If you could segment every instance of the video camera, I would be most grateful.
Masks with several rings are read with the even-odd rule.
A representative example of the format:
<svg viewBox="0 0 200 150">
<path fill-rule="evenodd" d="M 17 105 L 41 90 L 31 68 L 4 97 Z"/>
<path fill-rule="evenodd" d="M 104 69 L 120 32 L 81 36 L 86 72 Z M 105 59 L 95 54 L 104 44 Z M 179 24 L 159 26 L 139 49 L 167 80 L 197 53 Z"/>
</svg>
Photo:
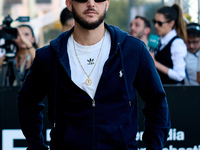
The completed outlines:
<svg viewBox="0 0 200 150">
<path fill-rule="evenodd" d="M 2 23 L 2 29 L 0 31 L 0 39 L 4 39 L 5 40 L 5 44 L 4 45 L 0 45 L 0 48 L 2 48 L 6 50 L 6 57 L 14 57 L 16 52 L 16 48 L 15 44 L 13 40 L 17 38 L 18 34 L 18 32 L 17 28 L 12 28 L 11 25 L 12 21 L 13 23 L 13 19 L 9 16 L 11 15 L 9 15 L 5 17 Z M 19 17 L 14 21 L 25 22 L 29 22 L 30 18 L 26 16 L 21 17 L 23 16 Z"/>
</svg>

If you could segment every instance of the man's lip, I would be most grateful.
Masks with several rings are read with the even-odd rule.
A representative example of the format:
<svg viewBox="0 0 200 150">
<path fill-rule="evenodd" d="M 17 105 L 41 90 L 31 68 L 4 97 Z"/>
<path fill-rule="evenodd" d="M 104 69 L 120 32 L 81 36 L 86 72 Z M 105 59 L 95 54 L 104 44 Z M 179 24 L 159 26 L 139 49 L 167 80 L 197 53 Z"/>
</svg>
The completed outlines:
<svg viewBox="0 0 200 150">
<path fill-rule="evenodd" d="M 88 11 L 90 12 L 86 12 L 86 14 L 97 14 L 94 12 Z"/>
<path fill-rule="evenodd" d="M 92 10 L 89 10 L 84 13 L 86 14 L 96 14 L 96 11 Z"/>
</svg>

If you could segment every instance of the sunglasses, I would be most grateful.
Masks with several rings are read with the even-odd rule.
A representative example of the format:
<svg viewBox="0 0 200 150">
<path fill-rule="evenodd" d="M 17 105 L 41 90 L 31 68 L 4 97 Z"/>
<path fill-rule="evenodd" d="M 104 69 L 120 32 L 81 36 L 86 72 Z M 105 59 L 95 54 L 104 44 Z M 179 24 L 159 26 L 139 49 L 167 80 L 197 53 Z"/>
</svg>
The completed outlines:
<svg viewBox="0 0 200 150">
<path fill-rule="evenodd" d="M 159 26 L 161 26 L 165 23 L 167 23 L 171 22 L 171 20 L 169 21 L 164 22 L 158 21 L 157 21 L 154 19 L 152 20 L 154 24 L 154 26 L 157 22 Z"/>
<path fill-rule="evenodd" d="M 89 0 L 72 0 L 77 2 L 84 3 L 88 1 Z M 103 2 L 107 0 L 105 0 L 93 0 L 96 2 Z"/>
</svg>

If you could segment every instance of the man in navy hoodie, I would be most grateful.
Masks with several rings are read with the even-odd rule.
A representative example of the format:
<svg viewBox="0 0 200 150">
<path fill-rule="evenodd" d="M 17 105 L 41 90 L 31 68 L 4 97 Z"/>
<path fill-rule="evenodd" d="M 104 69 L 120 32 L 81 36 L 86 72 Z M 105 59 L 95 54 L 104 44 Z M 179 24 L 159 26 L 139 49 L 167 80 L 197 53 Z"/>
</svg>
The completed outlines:
<svg viewBox="0 0 200 150">
<path fill-rule="evenodd" d="M 104 21 L 105 16 L 109 6 L 109 0 L 66 0 L 66 4 L 68 8 L 72 12 L 75 19 L 75 26 L 69 31 L 63 32 L 55 39 L 51 41 L 49 45 L 37 50 L 35 59 L 18 94 L 18 112 L 20 125 L 28 143 L 28 150 L 44 150 L 48 149 L 44 142 L 42 132 L 42 116 L 41 111 L 44 107 L 42 101 L 48 95 L 48 111 L 49 119 L 53 126 L 51 133 L 50 150 L 137 150 L 137 143 L 135 139 L 138 127 L 137 122 L 137 110 L 136 89 L 139 94 L 145 103 L 143 110 L 145 117 L 145 124 L 143 140 L 146 145 L 148 150 L 161 150 L 165 144 L 170 126 L 169 111 L 165 93 L 163 89 L 162 84 L 151 57 L 143 42 L 131 36 L 114 26 L 107 25 Z"/>
</svg>

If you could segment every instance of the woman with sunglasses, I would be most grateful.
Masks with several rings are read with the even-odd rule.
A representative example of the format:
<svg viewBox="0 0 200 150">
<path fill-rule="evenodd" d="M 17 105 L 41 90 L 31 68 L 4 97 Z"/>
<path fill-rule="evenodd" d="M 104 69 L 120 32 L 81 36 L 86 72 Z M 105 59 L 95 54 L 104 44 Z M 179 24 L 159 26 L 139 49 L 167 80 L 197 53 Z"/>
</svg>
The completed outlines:
<svg viewBox="0 0 200 150">
<path fill-rule="evenodd" d="M 185 68 L 186 64 L 184 60 L 187 52 L 186 41 L 187 40 L 186 25 L 183 19 L 183 17 L 181 9 L 179 5 L 178 4 L 174 4 L 174 5 L 170 7 L 168 6 L 164 6 L 157 10 L 155 17 L 153 20 L 153 22 L 155 26 L 157 34 L 160 36 L 160 43 L 158 47 L 155 51 L 156 52 L 151 53 L 152 56 L 156 67 L 161 78 L 162 83 L 165 84 L 172 84 L 183 83 L 183 81 L 185 77 Z"/>
</svg>

